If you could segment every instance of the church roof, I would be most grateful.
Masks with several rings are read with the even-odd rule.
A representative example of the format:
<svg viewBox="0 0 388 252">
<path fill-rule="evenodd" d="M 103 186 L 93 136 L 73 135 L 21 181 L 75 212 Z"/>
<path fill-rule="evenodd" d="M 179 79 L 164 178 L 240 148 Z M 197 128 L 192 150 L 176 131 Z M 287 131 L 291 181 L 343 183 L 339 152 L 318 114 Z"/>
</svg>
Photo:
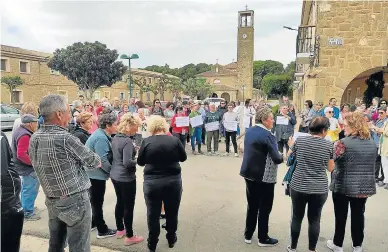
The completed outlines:
<svg viewBox="0 0 388 252">
<path fill-rule="evenodd" d="M 213 84 L 214 87 L 216 91 L 237 91 L 237 89 L 235 87 L 223 84 Z"/>
<path fill-rule="evenodd" d="M 224 68 L 231 70 L 236 70 L 237 68 L 237 62 L 234 62 L 230 63 L 224 66 Z"/>
</svg>

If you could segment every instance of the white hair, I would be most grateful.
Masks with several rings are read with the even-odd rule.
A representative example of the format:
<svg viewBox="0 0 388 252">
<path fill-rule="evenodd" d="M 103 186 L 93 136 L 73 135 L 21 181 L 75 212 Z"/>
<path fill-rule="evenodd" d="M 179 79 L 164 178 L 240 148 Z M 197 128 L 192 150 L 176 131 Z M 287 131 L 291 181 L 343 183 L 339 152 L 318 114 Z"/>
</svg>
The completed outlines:
<svg viewBox="0 0 388 252">
<path fill-rule="evenodd" d="M 74 100 L 76 101 L 73 101 L 72 106 L 73 104 L 73 108 L 77 108 L 81 106 L 82 106 L 82 101 L 78 100 Z"/>
<path fill-rule="evenodd" d="M 63 96 L 55 94 L 51 94 L 46 96 L 41 100 L 41 101 L 39 105 L 39 110 L 40 114 L 45 120 L 51 116 L 54 113 L 58 111 L 64 112 L 67 111 L 67 98 Z"/>
</svg>

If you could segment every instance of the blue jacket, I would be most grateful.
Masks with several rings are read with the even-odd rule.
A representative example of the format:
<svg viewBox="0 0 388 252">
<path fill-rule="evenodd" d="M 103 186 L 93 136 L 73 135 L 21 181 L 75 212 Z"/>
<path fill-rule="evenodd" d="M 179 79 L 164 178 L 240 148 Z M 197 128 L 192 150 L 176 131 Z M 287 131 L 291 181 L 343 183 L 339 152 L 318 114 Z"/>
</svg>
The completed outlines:
<svg viewBox="0 0 388 252">
<path fill-rule="evenodd" d="M 279 153 L 276 139 L 274 135 L 268 130 L 260 126 L 255 126 L 248 129 L 245 134 L 244 145 L 244 152 L 243 161 L 241 166 L 240 175 L 245 178 L 251 180 L 261 182 L 272 183 L 276 183 L 277 169 L 277 164 L 283 163 L 283 156 Z"/>
<path fill-rule="evenodd" d="M 101 159 L 102 167 L 97 169 L 91 170 L 86 171 L 90 179 L 103 180 L 108 180 L 110 173 L 113 157 L 111 143 L 111 137 L 106 134 L 104 130 L 99 128 L 89 137 L 85 144 L 89 149 L 97 154 Z"/>
<path fill-rule="evenodd" d="M 337 119 L 339 118 L 340 113 L 340 109 L 336 107 L 333 107 L 333 113 L 334 111 L 333 117 Z M 325 115 L 324 111 L 327 106 L 325 106 L 321 111 L 320 117 L 321 116 L 325 117 Z"/>
</svg>

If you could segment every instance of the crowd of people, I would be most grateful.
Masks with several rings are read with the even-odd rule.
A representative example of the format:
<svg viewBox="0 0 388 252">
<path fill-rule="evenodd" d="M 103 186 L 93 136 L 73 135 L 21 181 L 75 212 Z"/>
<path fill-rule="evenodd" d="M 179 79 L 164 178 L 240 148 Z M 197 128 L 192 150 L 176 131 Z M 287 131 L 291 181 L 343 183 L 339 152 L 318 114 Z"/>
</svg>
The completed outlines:
<svg viewBox="0 0 388 252">
<path fill-rule="evenodd" d="M 220 105 L 194 102 L 168 102 L 165 109 L 157 98 L 148 109 L 142 101 L 131 99 L 127 102 L 114 98 L 112 104 L 106 99 L 89 102 L 81 96 L 69 106 L 67 99 L 58 95 L 48 95 L 41 100 L 39 107 L 29 101 L 22 106 L 20 120 L 15 121 L 11 148 L 5 135 L 1 132 L 2 190 L 2 221 L 2 245 L 10 252 L 19 251 L 23 221 L 35 221 L 41 219 L 34 204 L 41 186 L 44 193 L 48 210 L 50 236 L 49 251 L 62 251 L 67 243 L 71 251 L 90 251 L 90 233 L 97 228 L 97 239 L 112 237 L 123 238 L 123 245 L 131 245 L 143 242 L 144 238 L 134 232 L 133 224 L 136 193 L 136 165 L 144 166 L 144 176 L 143 189 L 147 212 L 148 237 L 147 246 L 150 252 L 155 251 L 159 240 L 160 230 L 160 219 L 167 219 L 162 226 L 167 232 L 166 238 L 171 249 L 177 241 L 178 215 L 182 194 L 181 163 L 187 160 L 185 146 L 190 143 L 192 155 L 203 155 L 202 146 L 206 144 L 206 156 L 218 156 L 220 139 L 225 137 L 226 156 L 230 155 L 230 141 L 233 146 L 234 156 L 239 157 L 237 136 L 244 135 L 243 158 L 240 173 L 246 183 L 247 211 L 244 237 L 247 244 L 251 244 L 253 235 L 258 223 L 258 244 L 263 247 L 278 245 L 278 240 L 269 236 L 269 219 L 274 199 L 274 191 L 278 173 L 277 166 L 285 161 L 290 168 L 286 182 L 292 202 L 291 243 L 286 249 L 290 252 L 296 251 L 305 209 L 308 204 L 307 216 L 309 223 L 309 251 L 315 251 L 319 236 L 321 212 L 331 189 L 334 206 L 335 228 L 333 239 L 327 242 L 327 246 L 335 252 L 343 251 L 342 247 L 349 204 L 351 211 L 352 236 L 354 252 L 361 252 L 364 235 L 364 215 L 367 198 L 376 193 L 376 184 L 388 190 L 388 179 L 383 176 L 388 173 L 388 134 L 386 101 L 375 97 L 369 108 L 360 101 L 355 107 L 344 103 L 339 110 L 336 106 L 336 101 L 333 97 L 327 106 L 307 100 L 299 116 L 287 96 L 283 97 L 277 111 L 262 101 L 255 102 L 249 99 L 244 104 L 222 101 Z M 115 212 L 116 228 L 109 228 L 104 219 L 103 207 L 108 179 L 112 182 L 116 196 Z M 296 121 L 300 121 L 297 138 L 295 133 Z M 331 172 L 330 186 L 326 171 Z"/>
</svg>

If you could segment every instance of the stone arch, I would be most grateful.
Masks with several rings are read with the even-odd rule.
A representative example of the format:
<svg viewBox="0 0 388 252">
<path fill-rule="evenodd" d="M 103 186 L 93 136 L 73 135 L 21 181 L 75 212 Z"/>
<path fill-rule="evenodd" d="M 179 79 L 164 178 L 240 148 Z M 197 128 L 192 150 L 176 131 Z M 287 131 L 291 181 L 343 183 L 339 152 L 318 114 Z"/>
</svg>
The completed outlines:
<svg viewBox="0 0 388 252">
<path fill-rule="evenodd" d="M 386 85 L 388 84 L 388 67 L 386 66 L 382 66 L 380 67 L 376 67 L 363 71 L 357 75 L 348 82 L 346 86 L 343 90 L 343 92 L 341 100 L 341 104 L 346 103 L 354 104 L 355 98 L 362 98 L 364 93 L 367 88 L 367 86 L 365 82 L 370 76 L 377 73 L 381 71 L 383 72 L 383 78 L 385 82 L 385 86 Z M 384 88 L 383 92 L 383 96 L 384 98 L 388 98 L 388 89 Z"/>
<path fill-rule="evenodd" d="M 212 93 L 211 98 L 218 98 L 218 97 L 217 93 Z"/>
<path fill-rule="evenodd" d="M 230 98 L 231 98 L 230 94 L 226 92 L 224 92 L 221 94 L 221 98 L 225 99 L 226 102 L 230 102 Z"/>
</svg>

